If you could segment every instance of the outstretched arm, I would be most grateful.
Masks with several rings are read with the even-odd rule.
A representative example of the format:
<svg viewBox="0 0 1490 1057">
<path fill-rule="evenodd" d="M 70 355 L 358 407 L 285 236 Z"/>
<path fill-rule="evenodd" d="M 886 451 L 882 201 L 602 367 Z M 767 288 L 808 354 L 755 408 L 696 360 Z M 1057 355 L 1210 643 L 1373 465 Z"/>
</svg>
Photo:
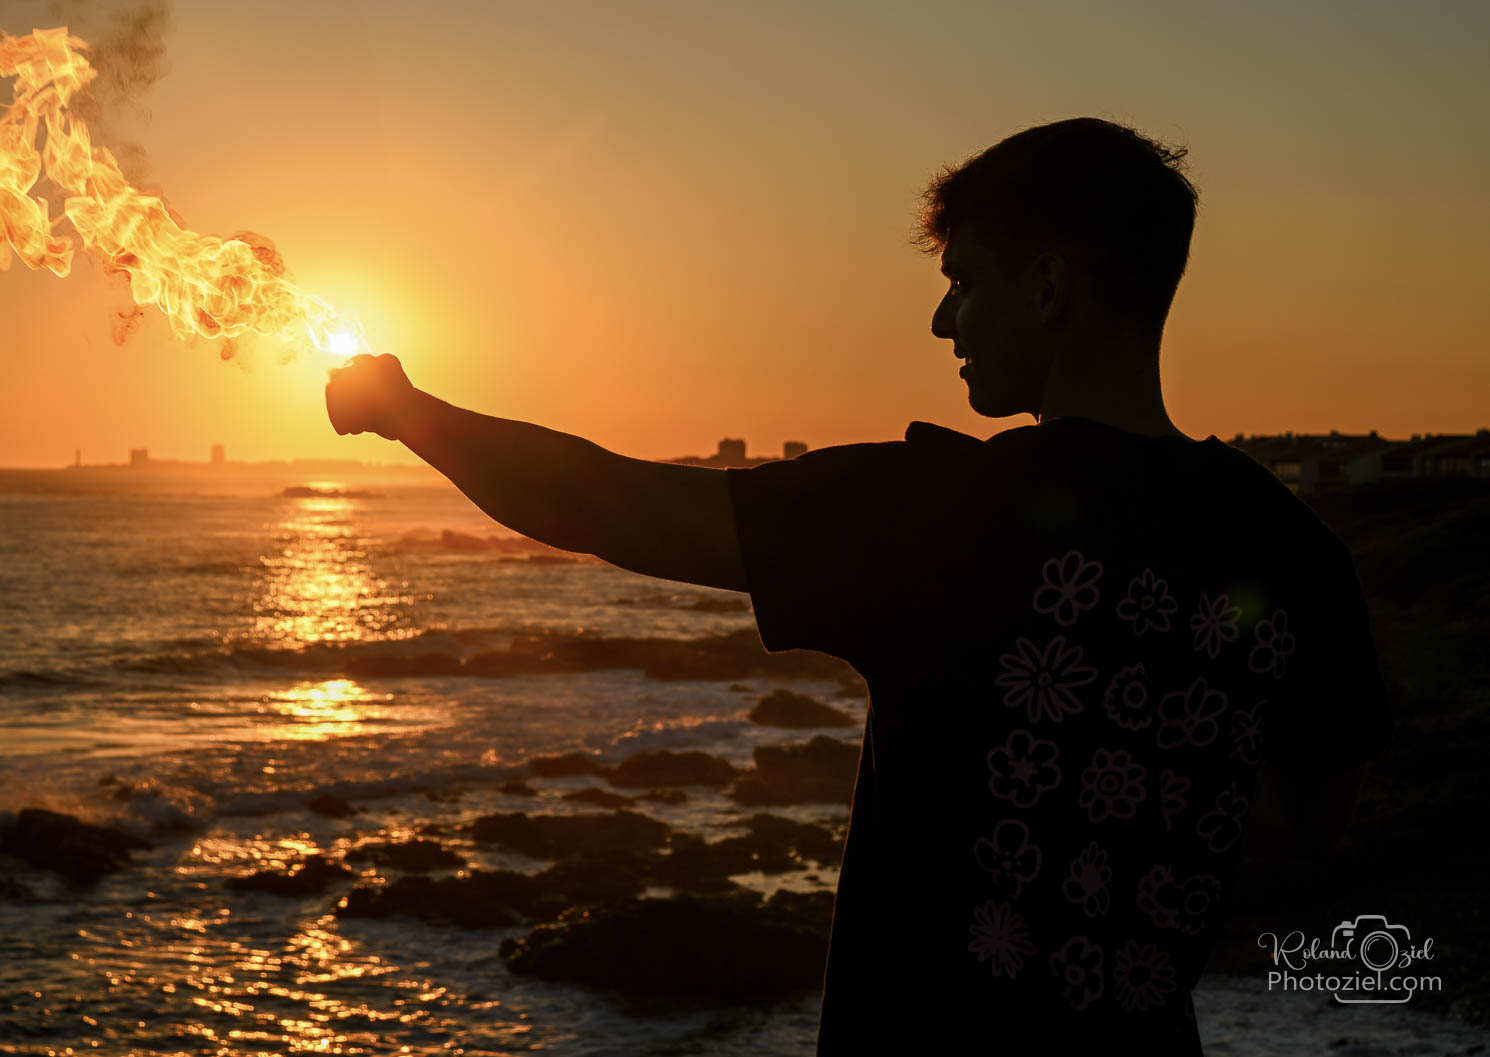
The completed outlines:
<svg viewBox="0 0 1490 1057">
<path fill-rule="evenodd" d="M 401 442 L 443 474 L 494 520 L 526 536 L 564 550 L 592 554 L 612 564 L 644 575 L 731 590 L 747 590 L 727 479 L 723 470 L 638 460 L 615 454 L 587 440 L 532 424 L 487 416 L 455 407 L 411 386 L 396 358 L 360 356 L 334 374 L 326 389 L 328 413 L 338 433 L 374 432 Z"/>
</svg>

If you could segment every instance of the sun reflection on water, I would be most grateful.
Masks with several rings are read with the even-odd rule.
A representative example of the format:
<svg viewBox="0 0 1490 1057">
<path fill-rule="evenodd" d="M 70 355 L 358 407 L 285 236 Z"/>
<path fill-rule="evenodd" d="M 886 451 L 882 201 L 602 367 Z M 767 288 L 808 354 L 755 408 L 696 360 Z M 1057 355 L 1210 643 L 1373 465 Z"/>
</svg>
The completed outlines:
<svg viewBox="0 0 1490 1057">
<path fill-rule="evenodd" d="M 359 500 L 346 496 L 318 495 L 293 499 L 285 519 L 277 527 L 280 550 L 260 558 L 264 573 L 259 596 L 254 603 L 256 637 L 276 645 L 293 646 L 381 637 L 397 629 L 410 598 L 395 591 L 374 572 L 365 538 L 359 536 L 352 523 Z"/>
<path fill-rule="evenodd" d="M 314 682 L 303 682 L 288 690 L 267 695 L 265 710 L 269 718 L 282 717 L 272 732 L 272 737 L 290 740 L 320 740 L 366 733 L 380 724 L 397 719 L 391 706 L 393 694 L 376 694 L 351 679 L 339 678 Z"/>
</svg>

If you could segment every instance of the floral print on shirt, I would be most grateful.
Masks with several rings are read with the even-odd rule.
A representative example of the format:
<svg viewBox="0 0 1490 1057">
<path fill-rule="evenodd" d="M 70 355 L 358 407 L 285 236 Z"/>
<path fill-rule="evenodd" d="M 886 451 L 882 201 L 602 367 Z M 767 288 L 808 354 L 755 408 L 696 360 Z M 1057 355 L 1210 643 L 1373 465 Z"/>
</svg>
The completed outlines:
<svg viewBox="0 0 1490 1057">
<path fill-rule="evenodd" d="M 1067 627 L 1074 624 L 1082 611 L 1094 608 L 1100 599 L 1100 593 L 1094 583 L 1102 575 L 1103 569 L 1101 562 L 1086 561 L 1080 551 L 1072 550 L 1059 559 L 1051 558 L 1044 563 L 1043 572 L 1044 582 L 1035 592 L 1033 604 L 1036 613 L 1051 613 L 1059 624 Z"/>
<path fill-rule="evenodd" d="M 1093 841 L 1070 863 L 1070 872 L 1063 885 L 1063 892 L 1068 900 L 1080 905 L 1087 917 L 1096 917 L 1106 912 L 1111 904 L 1107 885 L 1112 876 L 1112 870 L 1107 864 L 1107 853 Z"/>
<path fill-rule="evenodd" d="M 967 948 L 977 956 L 978 962 L 990 962 L 992 976 L 1013 978 L 1023 968 L 1024 958 L 1036 953 L 1036 948 L 1031 939 L 1023 916 L 1014 912 L 1009 903 L 999 903 L 989 900 L 973 910 L 974 919 L 970 927 L 972 938 Z"/>
<path fill-rule="evenodd" d="M 978 862 L 990 875 L 1000 890 L 1011 897 L 1017 897 L 1024 883 L 1033 880 L 1040 868 L 1042 857 L 1038 847 L 1030 843 L 1028 827 L 1021 819 L 1005 819 L 998 824 L 991 838 L 978 838 L 974 843 L 974 855 Z"/>
<path fill-rule="evenodd" d="M 1166 632 L 1170 630 L 1169 616 L 1178 609 L 1178 602 L 1168 593 L 1166 581 L 1157 577 L 1151 569 L 1145 568 L 1141 576 L 1132 580 L 1128 587 L 1127 597 L 1118 603 L 1117 614 L 1119 618 L 1132 624 L 1134 634 L 1139 637 L 1151 630 Z"/>
<path fill-rule="evenodd" d="M 1050 969 L 1059 982 L 1063 996 L 1074 1011 L 1085 1009 L 1102 994 L 1104 986 L 1102 949 L 1083 936 L 1070 938 L 1049 960 Z"/>
<path fill-rule="evenodd" d="M 1032 622 L 998 656 L 996 715 L 1014 709 L 1014 724 L 984 751 L 990 829 L 972 836 L 972 864 L 989 898 L 974 908 L 968 950 L 997 977 L 1011 978 L 1037 965 L 1071 1010 L 1143 1013 L 1182 1001 L 1181 974 L 1194 964 L 1193 945 L 1213 934 L 1234 869 L 1227 865 L 1243 833 L 1251 796 L 1250 777 L 1261 756 L 1267 693 L 1253 693 L 1282 679 L 1298 645 L 1285 608 L 1264 605 L 1247 585 L 1188 585 L 1155 563 L 1124 569 L 1079 549 L 1069 548 L 1045 556 L 1028 594 Z"/>
<path fill-rule="evenodd" d="M 1249 656 L 1249 666 L 1253 672 L 1269 674 L 1276 678 L 1282 677 L 1285 671 L 1287 658 L 1294 651 L 1294 637 L 1288 630 L 1288 613 L 1280 609 L 1270 618 L 1259 622 L 1255 631 L 1256 643 Z"/>
<path fill-rule="evenodd" d="M 1011 731 L 1006 743 L 989 751 L 986 762 L 990 771 L 989 789 L 997 797 L 1008 800 L 1020 807 L 1029 807 L 1037 803 L 1042 793 L 1059 785 L 1061 778 L 1058 745 L 1053 741 L 1035 738 L 1028 729 Z"/>
<path fill-rule="evenodd" d="M 994 680 L 998 685 L 1010 688 L 1004 696 L 1004 705 L 1025 708 L 1030 722 L 1035 722 L 1043 717 L 1059 722 L 1066 715 L 1082 711 L 1083 705 L 1075 691 L 1096 679 L 1096 669 L 1081 665 L 1081 647 L 1067 647 L 1064 636 L 1055 636 L 1043 650 L 1023 636 L 1017 640 L 1017 653 L 1005 653 L 999 659 L 1006 670 Z"/>
</svg>

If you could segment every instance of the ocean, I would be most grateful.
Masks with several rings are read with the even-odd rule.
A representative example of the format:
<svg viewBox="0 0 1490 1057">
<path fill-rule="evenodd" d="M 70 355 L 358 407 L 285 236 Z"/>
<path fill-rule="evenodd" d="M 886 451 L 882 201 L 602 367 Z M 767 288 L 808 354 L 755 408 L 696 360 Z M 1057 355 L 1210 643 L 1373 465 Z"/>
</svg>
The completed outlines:
<svg viewBox="0 0 1490 1057">
<path fill-rule="evenodd" d="M 236 495 L 145 489 L 0 491 L 0 831 L 31 807 L 138 834 L 150 845 L 90 886 L 0 855 L 0 1053 L 209 1054 L 808 1054 L 815 1038 L 818 996 L 810 989 L 771 1001 L 640 1003 L 605 989 L 512 973 L 498 947 L 529 927 L 465 928 L 402 916 L 352 917 L 336 911 L 352 886 L 379 887 L 403 873 L 360 852 L 380 843 L 435 839 L 460 862 L 442 870 L 537 872 L 546 861 L 469 835 L 472 821 L 497 812 L 556 815 L 604 811 L 581 791 L 611 788 L 590 773 L 535 779 L 527 761 L 578 751 L 607 766 L 648 750 L 696 751 L 747 769 L 759 747 L 796 745 L 817 734 L 857 747 L 864 713 L 863 685 L 830 670 L 753 675 L 643 659 L 631 667 L 545 663 L 546 642 L 567 657 L 577 641 L 625 638 L 636 657 L 654 657 L 654 646 L 754 632 L 746 596 L 648 579 L 590 560 L 576 560 L 511 536 L 450 487 L 301 479 Z M 1482 1039 L 1475 1029 L 1403 1006 L 1339 1007 L 1324 996 L 1268 994 L 1261 969 L 1254 977 L 1206 977 L 1195 999 L 1207 1053 L 1457 1054 Z M 687 786 L 686 795 L 632 801 L 632 809 L 710 841 L 738 834 L 750 813 L 713 786 Z M 231 879 L 319 856 L 348 863 L 352 872 L 323 890 L 293 897 L 229 887 Z M 813 732 L 761 725 L 747 717 L 759 699 L 780 688 L 811 696 L 847 714 L 852 724 Z M 732 874 L 735 884 L 760 891 L 831 892 L 833 863 Z M 841 836 L 848 816 L 844 803 L 794 803 L 768 810 Z M 497 663 L 521 644 L 532 665 Z"/>
</svg>

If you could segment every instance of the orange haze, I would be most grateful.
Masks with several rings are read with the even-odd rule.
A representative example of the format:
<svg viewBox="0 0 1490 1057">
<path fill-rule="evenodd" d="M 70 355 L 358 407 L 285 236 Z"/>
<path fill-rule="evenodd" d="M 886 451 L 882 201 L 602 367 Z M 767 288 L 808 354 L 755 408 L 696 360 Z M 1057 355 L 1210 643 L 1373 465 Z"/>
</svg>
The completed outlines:
<svg viewBox="0 0 1490 1057">
<path fill-rule="evenodd" d="M 851 3 L 657 6 L 408 4 L 312 5 L 272 0 L 252 5 L 180 5 L 165 37 L 167 75 L 110 129 L 147 149 L 146 179 L 196 231 L 262 231 L 273 239 L 298 287 L 359 316 L 372 350 L 399 353 L 416 384 L 471 408 L 546 424 L 643 458 L 709 452 L 723 435 L 747 437 L 752 453 L 899 436 L 910 418 L 928 419 L 983 436 L 1031 419 L 983 420 L 969 412 L 950 349 L 928 333 L 941 282 L 935 264 L 906 245 L 917 194 L 935 168 L 1028 125 L 1084 113 L 1110 117 L 1189 148 L 1202 206 L 1190 264 L 1167 329 L 1162 361 L 1169 414 L 1189 434 L 1376 429 L 1389 437 L 1490 426 L 1490 303 L 1480 290 L 1490 226 L 1487 9 L 1275 4 L 1226 12 L 1180 4 L 906 5 L 894 12 Z M 212 342 L 178 343 L 161 317 L 148 317 L 122 349 L 109 338 L 114 311 L 130 303 L 124 287 L 81 259 L 67 279 L 15 266 L 0 275 L 0 466 L 122 461 L 132 446 L 162 457 L 205 459 L 209 443 L 224 442 L 230 458 L 344 457 L 407 461 L 408 453 L 375 437 L 337 438 L 320 402 L 324 362 L 278 363 L 282 349 L 262 338 L 244 350 L 249 369 L 220 362 Z M 0 17 L 11 35 L 59 23 L 52 4 L 17 0 Z M 70 17 L 80 37 L 108 28 Z"/>
</svg>

